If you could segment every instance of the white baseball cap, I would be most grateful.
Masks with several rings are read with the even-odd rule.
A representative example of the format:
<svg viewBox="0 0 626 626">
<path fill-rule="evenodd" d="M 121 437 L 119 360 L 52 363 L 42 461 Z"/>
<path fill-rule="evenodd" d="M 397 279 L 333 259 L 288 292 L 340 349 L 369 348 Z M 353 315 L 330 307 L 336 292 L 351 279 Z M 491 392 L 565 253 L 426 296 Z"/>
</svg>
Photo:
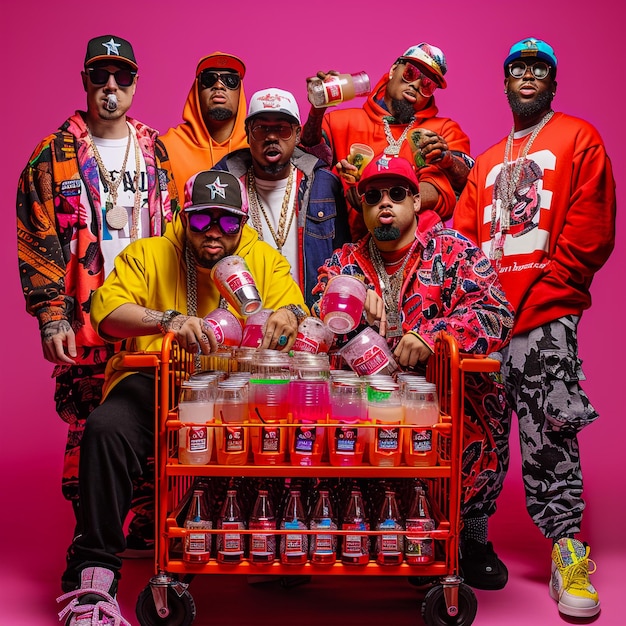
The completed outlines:
<svg viewBox="0 0 626 626">
<path fill-rule="evenodd" d="M 255 92 L 252 96 L 250 100 L 246 122 L 256 116 L 271 113 L 280 113 L 289 116 L 296 124 L 301 124 L 300 114 L 297 102 L 294 96 L 290 92 L 277 88 L 269 88 Z"/>
</svg>

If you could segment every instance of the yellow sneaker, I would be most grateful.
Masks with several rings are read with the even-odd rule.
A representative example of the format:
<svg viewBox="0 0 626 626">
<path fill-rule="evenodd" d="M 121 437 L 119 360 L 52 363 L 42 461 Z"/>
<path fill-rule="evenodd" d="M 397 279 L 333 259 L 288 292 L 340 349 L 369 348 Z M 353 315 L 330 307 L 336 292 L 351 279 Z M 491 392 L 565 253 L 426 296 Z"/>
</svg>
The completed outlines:
<svg viewBox="0 0 626 626">
<path fill-rule="evenodd" d="M 596 568 L 595 562 L 589 559 L 590 548 L 576 539 L 563 538 L 554 544 L 552 552 L 552 559 L 550 589 L 550 596 L 557 602 L 560 613 L 570 616 L 579 617 L 594 617 L 600 610 L 600 604 L 597 592 L 589 580 L 589 574 L 595 572 Z"/>
</svg>

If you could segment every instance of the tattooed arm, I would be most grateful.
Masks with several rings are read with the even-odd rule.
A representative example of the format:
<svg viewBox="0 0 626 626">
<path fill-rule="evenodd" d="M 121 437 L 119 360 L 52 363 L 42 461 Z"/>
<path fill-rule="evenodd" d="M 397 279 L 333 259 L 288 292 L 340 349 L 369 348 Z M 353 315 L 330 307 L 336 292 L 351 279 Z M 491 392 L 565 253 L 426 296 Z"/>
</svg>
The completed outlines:
<svg viewBox="0 0 626 626">
<path fill-rule="evenodd" d="M 41 337 L 43 354 L 45 359 L 52 363 L 59 364 L 67 364 L 72 365 L 76 364 L 74 359 L 77 355 L 74 331 L 67 320 L 56 320 L 44 324 L 41 329 Z"/>
<path fill-rule="evenodd" d="M 217 350 L 217 344 L 214 334 L 202 318 L 182 314 L 172 311 L 164 312 L 146 308 L 135 303 L 124 303 L 114 310 L 100 323 L 99 330 L 100 334 L 111 340 L 118 340 L 130 337 L 172 332 L 183 348 L 191 352 L 201 351 L 204 355 Z"/>
</svg>

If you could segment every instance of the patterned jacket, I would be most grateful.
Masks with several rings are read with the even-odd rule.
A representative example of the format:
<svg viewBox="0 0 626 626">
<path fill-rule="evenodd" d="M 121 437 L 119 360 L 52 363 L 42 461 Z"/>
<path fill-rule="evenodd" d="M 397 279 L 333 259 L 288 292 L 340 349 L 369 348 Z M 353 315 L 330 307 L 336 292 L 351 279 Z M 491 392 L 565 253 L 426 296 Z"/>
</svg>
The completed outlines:
<svg viewBox="0 0 626 626">
<path fill-rule="evenodd" d="M 47 137 L 37 146 L 20 178 L 17 196 L 18 254 L 20 274 L 27 312 L 38 318 L 40 328 L 50 321 L 68 320 L 75 332 L 78 351 L 77 363 L 88 364 L 102 362 L 110 352 L 92 328 L 89 317 L 91 295 L 104 281 L 104 265 L 101 250 L 102 217 L 98 170 L 82 112 L 76 112 L 53 134 Z M 154 130 L 135 120 L 127 118 L 135 130 L 146 165 L 151 235 L 161 235 L 178 206 L 177 192 L 173 184 L 166 153 Z"/>
<path fill-rule="evenodd" d="M 481 250 L 457 232 L 445 227 L 436 213 L 427 210 L 420 213 L 416 235 L 418 242 L 413 257 L 405 268 L 400 296 L 401 308 L 400 312 L 403 334 L 413 330 L 432 348 L 438 331 L 446 331 L 456 339 L 462 351 L 480 354 L 486 354 L 501 348 L 509 341 L 513 324 L 513 312 L 503 292 L 495 271 Z M 319 314 L 319 301 L 329 278 L 337 274 L 350 274 L 362 277 L 366 285 L 382 296 L 380 283 L 370 257 L 368 243 L 371 237 L 368 235 L 355 244 L 347 244 L 335 251 L 322 269 L 314 293 L 319 297 L 314 308 Z M 399 341 L 400 337 L 387 340 L 392 351 Z M 367 325 L 364 321 L 351 335 L 363 329 Z M 345 343 L 345 338 L 339 338 L 338 344 Z"/>
</svg>

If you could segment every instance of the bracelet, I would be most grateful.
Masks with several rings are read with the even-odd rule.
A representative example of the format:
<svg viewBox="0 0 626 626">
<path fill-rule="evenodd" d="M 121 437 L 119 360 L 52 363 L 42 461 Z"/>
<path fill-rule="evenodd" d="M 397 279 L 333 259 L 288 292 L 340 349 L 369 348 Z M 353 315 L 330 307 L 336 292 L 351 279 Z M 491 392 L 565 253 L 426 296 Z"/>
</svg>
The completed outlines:
<svg viewBox="0 0 626 626">
<path fill-rule="evenodd" d="M 290 311 L 294 314 L 297 319 L 298 326 L 307 316 L 307 314 L 302 307 L 298 305 L 290 304 L 279 307 L 279 309 L 286 309 Z"/>
<path fill-rule="evenodd" d="M 169 327 L 173 319 L 178 316 L 183 314 L 181 312 L 171 309 L 167 309 L 163 314 L 161 320 L 157 322 L 158 329 L 164 336 L 169 331 Z"/>
</svg>

